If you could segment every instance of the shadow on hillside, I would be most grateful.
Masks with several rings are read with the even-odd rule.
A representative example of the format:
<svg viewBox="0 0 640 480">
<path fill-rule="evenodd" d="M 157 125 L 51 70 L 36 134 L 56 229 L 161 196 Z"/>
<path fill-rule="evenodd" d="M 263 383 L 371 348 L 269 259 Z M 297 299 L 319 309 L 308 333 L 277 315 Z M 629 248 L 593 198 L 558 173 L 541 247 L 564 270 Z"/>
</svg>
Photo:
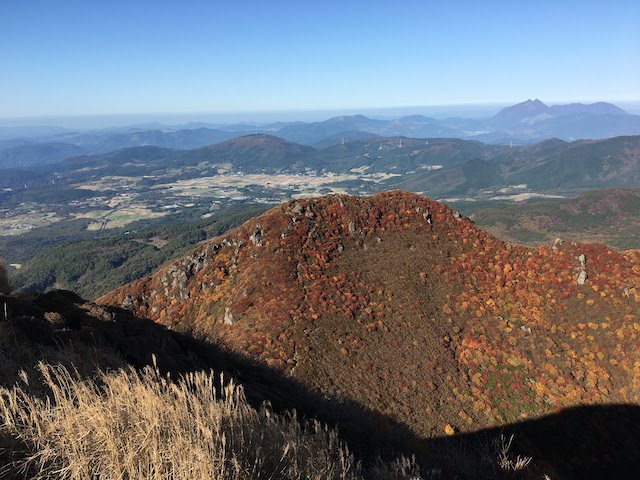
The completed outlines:
<svg viewBox="0 0 640 480">
<path fill-rule="evenodd" d="M 512 435 L 514 440 L 509 454 L 512 459 L 519 455 L 532 457 L 529 473 L 532 478 L 542 478 L 545 473 L 552 479 L 560 478 L 585 479 L 617 479 L 638 478 L 640 471 L 640 407 L 636 405 L 617 405 L 580 406 L 569 408 L 553 415 L 456 436 L 429 440 L 430 447 L 447 455 L 447 452 L 461 452 L 461 458 L 466 460 L 466 465 L 486 472 L 490 467 L 480 453 L 492 452 L 495 456 L 501 437 L 507 442 Z"/>
<path fill-rule="evenodd" d="M 426 471 L 435 468 L 443 471 L 443 478 L 513 478 L 500 470 L 496 463 L 497 440 L 515 435 L 510 454 L 513 458 L 518 454 L 534 458 L 526 473 L 519 478 L 541 478 L 544 473 L 553 478 L 635 478 L 640 470 L 640 407 L 632 405 L 587 406 L 568 409 L 554 415 L 510 425 L 451 437 L 420 439 L 405 425 L 346 399 L 330 398 L 309 389 L 278 371 L 207 342 L 171 331 L 149 320 L 133 317 L 128 311 L 89 304 L 71 292 L 57 291 L 43 295 L 17 298 L 0 296 L 0 362 L 0 380 L 5 386 L 17 381 L 17 370 L 40 360 L 53 363 L 73 363 L 82 375 L 91 376 L 99 369 L 115 368 L 129 364 L 138 369 L 151 364 L 153 355 L 161 372 L 176 374 L 205 369 L 221 372 L 244 386 L 249 402 L 256 407 L 268 400 L 276 411 L 296 409 L 300 417 L 317 420 L 338 428 L 341 436 L 358 457 L 367 460 L 377 451 L 385 455 L 414 453 Z M 9 319 L 4 318 L 4 303 Z"/>
<path fill-rule="evenodd" d="M 147 319 L 137 318 L 124 309 L 98 306 L 86 302 L 74 293 L 66 291 L 53 291 L 46 294 L 17 297 L 0 296 L 0 326 L 6 327 L 0 332 L 0 337 L 13 337 L 13 348 L 19 350 L 9 356 L 21 360 L 22 365 L 16 365 L 9 374 L 0 364 L 0 384 L 11 385 L 18 380 L 18 369 L 39 362 L 73 364 L 81 375 L 90 377 L 100 369 L 118 368 L 127 365 L 142 368 L 155 362 L 161 372 L 176 375 L 201 370 L 224 373 L 225 377 L 243 385 L 248 402 L 257 408 L 267 400 L 275 411 L 296 409 L 300 418 L 317 419 L 332 426 L 338 426 L 341 436 L 358 456 L 365 457 L 377 450 L 383 453 L 395 451 L 410 452 L 418 443 L 418 438 L 407 428 L 387 416 L 370 411 L 349 400 L 330 398 L 311 390 L 279 371 L 206 341 L 196 339 L 189 335 L 172 331 Z M 3 303 L 7 304 L 9 320 L 4 322 Z M 0 343 L 0 362 L 4 360 Z"/>
</svg>

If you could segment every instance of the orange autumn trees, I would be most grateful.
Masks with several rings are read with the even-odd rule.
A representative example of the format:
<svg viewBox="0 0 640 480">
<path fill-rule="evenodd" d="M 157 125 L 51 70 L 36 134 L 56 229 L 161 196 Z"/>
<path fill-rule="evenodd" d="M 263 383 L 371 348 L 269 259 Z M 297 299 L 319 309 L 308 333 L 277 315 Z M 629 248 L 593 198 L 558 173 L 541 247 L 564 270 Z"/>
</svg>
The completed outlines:
<svg viewBox="0 0 640 480">
<path fill-rule="evenodd" d="M 101 301 L 124 306 L 175 329 L 189 331 L 286 372 L 325 395 L 342 396 L 410 425 L 420 435 L 440 434 L 448 424 L 460 432 L 534 417 L 573 405 L 620 402 L 640 402 L 640 276 L 638 252 L 615 252 L 601 244 L 577 244 L 566 240 L 562 245 L 533 248 L 504 244 L 444 205 L 422 196 L 396 191 L 367 197 L 333 196 L 288 202 L 230 232 L 197 248 L 189 255 L 148 277 L 105 296 Z M 575 281 L 585 255 L 588 279 L 583 286 Z"/>
</svg>

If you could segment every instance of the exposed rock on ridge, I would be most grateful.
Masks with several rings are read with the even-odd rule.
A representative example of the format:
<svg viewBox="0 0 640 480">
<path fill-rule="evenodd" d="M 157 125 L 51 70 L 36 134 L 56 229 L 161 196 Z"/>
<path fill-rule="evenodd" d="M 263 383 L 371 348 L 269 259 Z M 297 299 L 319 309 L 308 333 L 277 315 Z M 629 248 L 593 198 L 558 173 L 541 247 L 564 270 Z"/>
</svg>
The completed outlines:
<svg viewBox="0 0 640 480">
<path fill-rule="evenodd" d="M 446 424 L 463 432 L 545 414 L 576 404 L 640 402 L 640 318 L 640 266 L 636 252 L 620 254 L 598 244 L 561 243 L 535 248 L 507 245 L 479 229 L 472 222 L 439 203 L 422 196 L 395 191 L 368 197 L 333 196 L 289 202 L 198 248 L 190 255 L 164 268 L 152 276 L 116 290 L 101 301 L 124 306 L 177 330 L 187 330 L 284 370 L 327 395 L 350 398 L 380 413 L 391 415 L 423 435 L 441 434 Z M 583 285 L 576 284 L 576 259 L 583 253 L 588 261 L 589 281 Z"/>
</svg>

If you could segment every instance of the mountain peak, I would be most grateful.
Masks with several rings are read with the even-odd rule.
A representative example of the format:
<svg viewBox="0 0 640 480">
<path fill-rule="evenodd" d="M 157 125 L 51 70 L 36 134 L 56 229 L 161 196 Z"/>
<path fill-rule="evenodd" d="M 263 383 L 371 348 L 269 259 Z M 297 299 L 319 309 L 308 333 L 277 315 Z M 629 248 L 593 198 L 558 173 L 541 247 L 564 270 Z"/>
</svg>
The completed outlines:
<svg viewBox="0 0 640 480">
<path fill-rule="evenodd" d="M 385 121 L 375 120 L 361 114 L 356 114 L 352 115 L 345 115 L 333 117 L 323 122 L 319 122 L 322 124 L 331 125 L 331 124 L 346 125 L 350 127 L 357 126 L 361 128 L 364 128 L 377 125 L 386 123 Z"/>
<path fill-rule="evenodd" d="M 327 120 L 328 121 L 334 121 L 338 122 L 357 120 L 370 120 L 369 118 L 361 114 L 355 114 L 353 115 L 344 115 L 333 117 Z"/>
<path fill-rule="evenodd" d="M 205 161 L 214 164 L 221 164 L 228 163 L 232 164 L 234 169 L 244 170 L 248 169 L 270 171 L 280 171 L 298 165 L 302 159 L 316 151 L 313 147 L 298 144 L 272 135 L 258 133 L 235 138 L 229 140 L 186 152 L 183 157 L 191 162 Z"/>
<path fill-rule="evenodd" d="M 254 133 L 236 137 L 223 141 L 204 146 L 193 150 L 196 152 L 202 152 L 214 150 L 222 150 L 232 148 L 236 148 L 256 146 L 271 146 L 276 147 L 280 145 L 288 143 L 288 141 L 282 138 L 273 135 L 260 133 Z"/>
<path fill-rule="evenodd" d="M 502 110 L 496 115 L 499 115 L 503 112 L 533 113 L 537 114 L 546 112 L 549 107 L 544 103 L 537 98 L 533 100 L 529 99 L 523 102 L 507 107 Z"/>
<path fill-rule="evenodd" d="M 634 327 L 640 279 L 635 271 L 637 259 L 612 251 L 604 245 L 570 243 L 532 248 L 504 244 L 445 205 L 423 196 L 395 191 L 367 197 L 336 195 L 288 202 L 207 243 L 152 275 L 104 296 L 102 302 L 120 306 L 175 329 L 192 332 L 234 351 L 280 369 L 314 390 L 353 401 L 402 422 L 421 436 L 438 435 L 446 423 L 454 421 L 462 432 L 518 421 L 522 412 L 543 415 L 575 404 L 629 402 L 627 386 L 633 380 L 633 370 L 622 370 L 625 349 L 632 349 L 637 337 Z M 593 362 L 594 346 L 620 345 L 607 353 L 615 362 Z M 588 274 L 586 286 L 578 284 L 576 272 L 583 268 Z M 513 388 L 522 394 L 509 396 L 510 410 L 503 409 L 500 404 Z M 587 376 L 571 376 L 576 371 L 590 371 Z"/>
<path fill-rule="evenodd" d="M 245 135 L 228 140 L 224 143 L 234 143 L 239 144 L 243 143 L 247 144 L 252 143 L 258 144 L 265 143 L 278 144 L 285 143 L 289 143 L 284 139 L 278 136 L 262 133 L 253 133 L 251 134 Z"/>
<path fill-rule="evenodd" d="M 508 127 L 522 122 L 528 119 L 530 119 L 539 115 L 548 114 L 549 110 L 548 106 L 538 99 L 533 100 L 529 99 L 525 101 L 500 110 L 492 119 L 496 126 L 501 127 Z"/>
</svg>

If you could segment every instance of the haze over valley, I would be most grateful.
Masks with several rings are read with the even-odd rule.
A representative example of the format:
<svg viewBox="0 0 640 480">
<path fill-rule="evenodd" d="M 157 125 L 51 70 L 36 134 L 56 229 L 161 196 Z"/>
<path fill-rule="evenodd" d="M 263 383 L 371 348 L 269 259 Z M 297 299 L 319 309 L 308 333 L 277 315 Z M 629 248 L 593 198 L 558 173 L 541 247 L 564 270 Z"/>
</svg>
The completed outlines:
<svg viewBox="0 0 640 480">
<path fill-rule="evenodd" d="M 123 227 L 140 220 L 155 220 L 180 213 L 206 218 L 227 205 L 249 202 L 275 204 L 286 199 L 332 193 L 370 194 L 379 191 L 401 188 L 458 204 L 470 214 L 484 202 L 507 202 L 534 199 L 561 199 L 591 188 L 632 187 L 638 184 L 638 137 L 631 136 L 568 142 L 555 138 L 528 144 L 483 143 L 475 140 L 433 137 L 414 138 L 404 135 L 380 136 L 401 125 L 405 132 L 425 133 L 425 118 L 416 115 L 395 121 L 372 120 L 362 116 L 333 118 L 321 123 L 298 123 L 263 129 L 264 133 L 247 133 L 251 129 L 228 126 L 226 130 L 199 129 L 170 131 L 67 133 L 53 143 L 49 137 L 5 140 L 0 155 L 2 199 L 0 235 L 17 235 L 60 222 L 72 221 L 91 232 Z M 531 114 L 544 107 L 538 102 L 527 102 L 500 110 L 491 121 L 528 122 Z M 596 111 L 589 116 L 621 116 L 635 122 L 636 116 L 620 113 L 616 106 L 599 103 L 594 106 L 568 106 L 568 112 Z M 82 154 L 86 149 L 101 150 L 117 149 L 103 153 Z M 292 137 L 304 139 L 304 144 L 293 142 Z M 62 139 L 77 143 L 59 143 Z M 15 258 L 10 263 L 21 264 Z"/>
</svg>

